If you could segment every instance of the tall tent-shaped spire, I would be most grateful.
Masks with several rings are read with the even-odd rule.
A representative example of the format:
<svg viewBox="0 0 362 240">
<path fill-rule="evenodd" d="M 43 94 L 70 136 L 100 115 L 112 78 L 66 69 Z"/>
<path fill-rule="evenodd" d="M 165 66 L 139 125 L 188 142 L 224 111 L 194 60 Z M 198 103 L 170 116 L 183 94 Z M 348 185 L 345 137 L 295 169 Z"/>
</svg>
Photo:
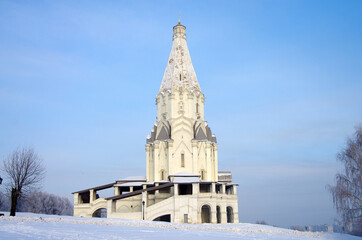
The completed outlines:
<svg viewBox="0 0 362 240">
<path fill-rule="evenodd" d="M 194 68 L 192 64 L 191 58 L 189 52 L 186 40 L 186 32 L 185 34 L 186 27 L 179 23 L 173 27 L 173 42 L 169 56 L 168 61 L 161 85 L 159 92 L 162 92 L 178 90 L 181 88 L 190 91 L 201 91 Z"/>
</svg>

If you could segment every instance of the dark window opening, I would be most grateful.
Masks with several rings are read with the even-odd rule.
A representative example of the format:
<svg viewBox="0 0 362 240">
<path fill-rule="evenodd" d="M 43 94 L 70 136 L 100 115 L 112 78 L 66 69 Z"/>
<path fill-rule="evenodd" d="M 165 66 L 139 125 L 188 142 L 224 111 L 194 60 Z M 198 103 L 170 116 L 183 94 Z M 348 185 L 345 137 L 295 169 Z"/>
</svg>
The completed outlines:
<svg viewBox="0 0 362 240">
<path fill-rule="evenodd" d="M 215 192 L 218 194 L 220 194 L 222 189 L 222 186 L 220 185 L 215 185 Z"/>
<path fill-rule="evenodd" d="M 233 186 L 226 186 L 226 194 L 233 194 Z"/>
<path fill-rule="evenodd" d="M 142 190 L 144 188 L 141 186 L 134 186 L 133 188 L 133 192 L 134 191 Z"/>
<path fill-rule="evenodd" d="M 185 167 L 185 163 L 184 154 L 183 152 L 181 155 L 181 167 Z"/>
<path fill-rule="evenodd" d="M 180 184 L 179 187 L 179 195 L 192 195 L 192 184 Z"/>
<path fill-rule="evenodd" d="M 211 192 L 211 184 L 200 184 L 200 193 L 207 193 Z"/>
<path fill-rule="evenodd" d="M 130 192 L 130 187 L 121 187 L 119 188 L 120 194 L 120 195 L 125 194 Z"/>
<path fill-rule="evenodd" d="M 90 192 L 85 192 L 87 193 L 80 193 L 79 195 L 80 199 L 80 203 L 90 203 Z"/>
</svg>

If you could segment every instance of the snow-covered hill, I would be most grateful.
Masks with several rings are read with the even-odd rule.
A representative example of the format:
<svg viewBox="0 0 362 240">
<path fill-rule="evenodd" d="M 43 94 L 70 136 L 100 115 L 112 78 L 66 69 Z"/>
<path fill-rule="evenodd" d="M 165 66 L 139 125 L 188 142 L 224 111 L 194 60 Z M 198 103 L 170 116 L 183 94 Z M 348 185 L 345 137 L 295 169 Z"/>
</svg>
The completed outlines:
<svg viewBox="0 0 362 240">
<path fill-rule="evenodd" d="M 69 240 L 78 239 L 105 239 L 109 240 L 118 239 L 183 239 L 181 240 L 190 239 L 206 240 L 219 239 L 235 239 L 254 240 L 258 239 L 289 240 L 310 240 L 314 239 L 339 240 L 361 240 L 361 238 L 343 234 L 329 233 L 316 233 L 302 232 L 268 226 L 242 223 L 238 224 L 206 224 L 198 225 L 143 221 L 112 219 L 82 218 L 65 216 L 59 216 L 24 213 L 17 213 L 17 217 L 0 217 L 0 239 L 8 240 L 19 239 L 65 239 Z"/>
</svg>

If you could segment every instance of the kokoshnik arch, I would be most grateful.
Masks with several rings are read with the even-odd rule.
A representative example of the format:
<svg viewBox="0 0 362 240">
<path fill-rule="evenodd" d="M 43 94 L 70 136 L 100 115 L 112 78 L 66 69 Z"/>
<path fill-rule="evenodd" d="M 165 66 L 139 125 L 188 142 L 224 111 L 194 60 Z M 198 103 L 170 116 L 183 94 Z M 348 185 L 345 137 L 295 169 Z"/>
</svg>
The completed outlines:
<svg viewBox="0 0 362 240">
<path fill-rule="evenodd" d="M 146 140 L 146 177 L 129 177 L 104 185 L 74 192 L 74 216 L 93 217 L 101 217 L 164 221 L 183 223 L 238 223 L 238 201 L 236 189 L 237 184 L 233 184 L 231 172 L 227 171 L 218 171 L 217 139 L 204 119 L 204 106 L 205 98 L 199 85 L 186 42 L 186 27 L 179 23 L 173 29 L 173 43 L 166 68 L 156 100 L 157 106 L 157 120 Z M 114 196 L 104 198 L 99 196 L 96 192 L 108 188 L 114 188 Z"/>
</svg>

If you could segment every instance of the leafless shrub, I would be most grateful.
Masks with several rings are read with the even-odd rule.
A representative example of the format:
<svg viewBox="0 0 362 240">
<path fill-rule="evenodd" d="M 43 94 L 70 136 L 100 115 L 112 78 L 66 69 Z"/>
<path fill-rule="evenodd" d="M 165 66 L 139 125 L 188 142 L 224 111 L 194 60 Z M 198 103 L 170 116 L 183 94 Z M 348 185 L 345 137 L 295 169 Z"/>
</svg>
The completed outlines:
<svg viewBox="0 0 362 240">
<path fill-rule="evenodd" d="M 257 219 L 256 224 L 264 225 L 268 225 L 268 223 L 264 220 L 258 220 Z"/>
</svg>

